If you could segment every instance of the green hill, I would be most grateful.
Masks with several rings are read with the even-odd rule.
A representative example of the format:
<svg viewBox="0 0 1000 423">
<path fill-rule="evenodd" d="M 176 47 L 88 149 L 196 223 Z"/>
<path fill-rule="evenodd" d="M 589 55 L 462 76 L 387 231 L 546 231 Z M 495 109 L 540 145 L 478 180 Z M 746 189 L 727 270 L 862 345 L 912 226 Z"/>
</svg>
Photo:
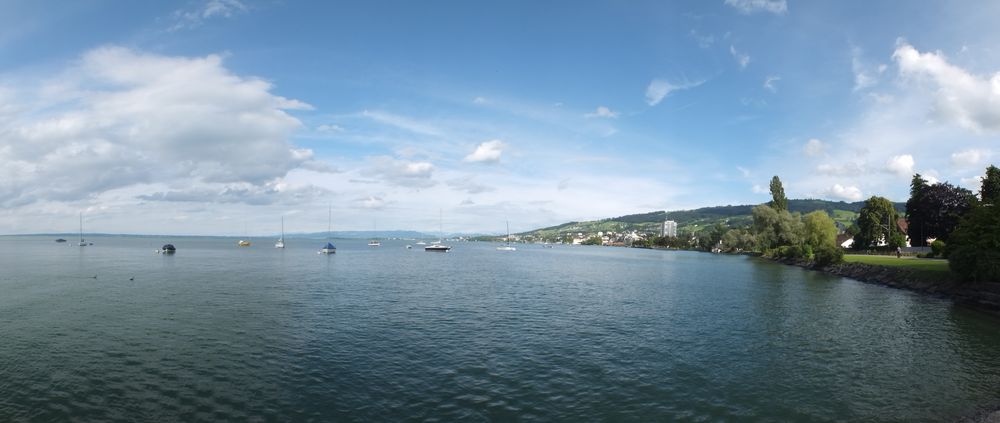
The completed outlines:
<svg viewBox="0 0 1000 423">
<path fill-rule="evenodd" d="M 756 205 L 727 205 L 700 208 L 692 210 L 664 211 L 628 215 L 593 221 L 579 222 L 571 222 L 517 234 L 521 237 L 534 240 L 542 240 L 551 242 L 563 240 L 568 236 L 577 234 L 594 235 L 598 232 L 621 232 L 659 233 L 662 222 L 667 219 L 677 222 L 679 233 L 694 233 L 705 227 L 720 223 L 732 227 L 748 226 L 752 223 L 751 210 Z M 825 210 L 841 228 L 846 228 L 855 220 L 864 202 L 837 202 L 813 199 L 789 200 L 789 210 L 803 214 L 818 210 Z M 901 214 L 905 209 L 905 203 L 894 203 Z"/>
</svg>

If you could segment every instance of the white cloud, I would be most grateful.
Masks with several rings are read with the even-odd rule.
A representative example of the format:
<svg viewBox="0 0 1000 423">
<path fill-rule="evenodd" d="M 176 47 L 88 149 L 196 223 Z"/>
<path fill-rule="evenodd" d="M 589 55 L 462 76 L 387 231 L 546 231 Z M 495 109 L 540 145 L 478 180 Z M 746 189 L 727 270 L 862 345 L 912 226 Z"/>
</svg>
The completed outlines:
<svg viewBox="0 0 1000 423">
<path fill-rule="evenodd" d="M 494 163 L 500 161 L 503 149 L 506 145 L 500 140 L 491 140 L 479 144 L 475 150 L 464 158 L 464 161 L 469 162 L 475 162 Z"/>
<path fill-rule="evenodd" d="M 977 193 L 981 190 L 982 186 L 982 182 L 983 176 L 973 176 L 975 177 L 961 178 L 960 181 L 960 185 Z"/>
<path fill-rule="evenodd" d="M 387 203 L 385 199 L 381 197 L 372 195 L 368 195 L 368 196 L 357 199 L 356 202 L 360 207 L 364 209 L 379 210 L 384 209 Z"/>
<path fill-rule="evenodd" d="M 706 35 L 701 34 L 693 29 L 689 32 L 689 36 L 693 38 L 697 43 L 699 47 L 704 48 L 710 48 L 715 41 L 715 36 L 710 34 Z"/>
<path fill-rule="evenodd" d="M 814 157 L 820 156 L 824 154 L 826 146 L 821 140 L 813 138 L 808 140 L 803 147 L 803 151 L 807 156 Z"/>
<path fill-rule="evenodd" d="M 3 118 L 5 123 L 0 129 L 0 202 L 1 205 L 26 205 L 40 201 L 70 201 L 91 198 L 104 192 L 133 185 L 160 182 L 178 184 L 199 192 L 229 192 L 232 199 L 245 192 L 249 202 L 296 168 L 322 169 L 325 165 L 314 160 L 312 150 L 296 148 L 288 140 L 302 123 L 284 111 L 290 109 L 308 109 L 310 105 L 271 94 L 272 85 L 264 80 L 237 76 L 225 68 L 220 57 L 215 55 L 191 58 L 145 54 L 120 47 L 104 47 L 87 52 L 75 66 L 59 74 L 60 95 L 53 95 L 45 90 L 50 83 L 22 87 L 20 97 L 44 104 L 33 112 L 16 112 Z"/>
<path fill-rule="evenodd" d="M 585 114 L 585 117 L 590 118 L 616 118 L 619 116 L 619 112 L 613 111 L 607 107 L 603 106 L 600 106 L 593 112 Z"/>
<path fill-rule="evenodd" d="M 650 106 L 654 106 L 661 102 L 663 99 L 673 91 L 684 90 L 697 87 L 706 81 L 703 80 L 692 82 L 687 81 L 678 85 L 662 79 L 653 79 L 648 86 L 646 90 L 646 101 Z"/>
<path fill-rule="evenodd" d="M 852 176 L 863 175 L 869 173 L 869 168 L 865 163 L 851 162 L 839 162 L 837 163 L 825 163 L 821 164 L 816 167 L 816 172 L 824 175 L 837 176 Z"/>
<path fill-rule="evenodd" d="M 316 132 L 335 133 L 344 132 L 345 130 L 344 128 L 338 125 L 332 124 L 324 124 L 316 127 Z"/>
<path fill-rule="evenodd" d="M 987 150 L 975 149 L 970 149 L 961 151 L 951 154 L 951 162 L 953 165 L 967 168 L 979 166 L 987 159 L 991 156 L 991 152 Z"/>
<path fill-rule="evenodd" d="M 737 169 L 741 174 L 744 178 L 750 177 L 752 172 L 748 169 L 741 166 L 736 166 Z"/>
<path fill-rule="evenodd" d="M 852 202 L 860 201 L 863 197 L 862 191 L 858 188 L 854 186 L 843 186 L 840 184 L 833 184 L 825 193 L 825 195 L 831 198 Z"/>
<path fill-rule="evenodd" d="M 737 51 L 732 44 L 730 47 L 730 52 L 739 65 L 741 69 L 745 69 L 751 61 L 750 57 L 748 54 Z"/>
<path fill-rule="evenodd" d="M 172 16 L 174 23 L 168 30 L 172 31 L 195 28 L 200 26 L 207 20 L 214 18 L 229 18 L 247 11 L 248 7 L 239 0 L 207 0 L 189 9 L 175 11 Z"/>
<path fill-rule="evenodd" d="M 485 97 L 479 96 L 478 96 L 473 99 L 473 103 L 476 104 L 484 104 L 488 103 L 488 101 Z"/>
<path fill-rule="evenodd" d="M 877 75 L 875 75 L 869 67 L 864 64 L 861 57 L 862 53 L 861 48 L 855 47 L 851 49 L 852 57 L 852 71 L 854 75 L 854 91 L 864 90 L 873 86 L 877 83 Z M 886 65 L 883 64 L 878 66 L 877 74 L 885 71 Z"/>
<path fill-rule="evenodd" d="M 218 189 L 206 188 L 186 188 L 155 192 L 151 194 L 137 195 L 137 199 L 148 201 L 229 204 L 267 205 L 280 204 L 287 206 L 306 204 L 322 196 L 331 194 L 328 190 L 312 186 L 295 187 L 276 182 L 260 186 L 246 183 L 234 184 L 228 184 Z"/>
<path fill-rule="evenodd" d="M 751 191 L 756 194 L 769 194 L 770 192 L 769 188 L 765 188 L 765 187 L 759 184 L 755 184 L 751 187 Z"/>
<path fill-rule="evenodd" d="M 375 122 L 423 135 L 438 136 L 442 134 L 441 130 L 433 125 L 423 121 L 409 117 L 381 111 L 375 111 L 363 110 L 359 116 L 370 119 Z"/>
<path fill-rule="evenodd" d="M 774 93 L 777 89 L 774 83 L 782 79 L 778 76 L 768 76 L 765 80 L 762 87 Z"/>
<path fill-rule="evenodd" d="M 948 62 L 942 53 L 938 52 L 921 53 L 901 39 L 892 57 L 899 66 L 900 75 L 918 81 L 925 82 L 933 91 L 932 95 L 935 101 L 933 113 L 935 117 L 943 121 L 952 121 L 962 127 L 976 131 L 1000 131 L 1000 71 L 988 77 L 978 76 Z"/>
<path fill-rule="evenodd" d="M 464 192 L 468 194 L 477 194 L 495 191 L 494 187 L 483 185 L 476 182 L 474 177 L 468 177 L 464 178 L 460 178 L 452 179 L 447 181 L 447 185 L 458 191 Z"/>
<path fill-rule="evenodd" d="M 427 188 L 437 184 L 432 178 L 435 168 L 433 164 L 423 161 L 412 161 L 398 160 L 388 156 L 377 156 L 369 159 L 369 167 L 365 169 L 362 173 L 369 176 L 376 177 L 389 184 L 398 186 L 414 188 Z"/>
<path fill-rule="evenodd" d="M 783 14 L 787 13 L 787 5 L 786 0 L 725 0 L 725 4 L 733 7 L 742 13 L 747 14 L 753 13 L 758 11 L 762 11 L 777 14 Z"/>
<path fill-rule="evenodd" d="M 915 163 L 912 155 L 907 154 L 905 155 L 892 156 L 886 163 L 886 170 L 891 173 L 901 176 L 912 176 L 914 173 L 914 165 Z"/>
</svg>

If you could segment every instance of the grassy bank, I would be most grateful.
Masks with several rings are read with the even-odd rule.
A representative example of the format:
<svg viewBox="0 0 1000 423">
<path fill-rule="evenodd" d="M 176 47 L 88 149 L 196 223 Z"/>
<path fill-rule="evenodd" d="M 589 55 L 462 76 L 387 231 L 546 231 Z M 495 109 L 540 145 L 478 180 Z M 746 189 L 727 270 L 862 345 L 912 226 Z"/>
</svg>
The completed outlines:
<svg viewBox="0 0 1000 423">
<path fill-rule="evenodd" d="M 866 255 L 845 255 L 843 260 L 847 263 L 860 263 L 874 265 L 894 267 L 899 267 L 911 269 L 921 278 L 931 280 L 935 279 L 943 282 L 954 280 L 954 276 L 948 266 L 948 261 L 941 259 L 929 259 L 910 257 L 906 257 L 898 258 L 894 256 Z"/>
</svg>

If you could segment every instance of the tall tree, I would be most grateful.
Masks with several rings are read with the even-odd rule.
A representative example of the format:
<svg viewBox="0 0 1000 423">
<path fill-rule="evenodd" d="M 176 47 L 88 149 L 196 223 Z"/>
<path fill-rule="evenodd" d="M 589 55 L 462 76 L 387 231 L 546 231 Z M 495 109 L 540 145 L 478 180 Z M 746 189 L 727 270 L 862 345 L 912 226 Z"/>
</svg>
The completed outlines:
<svg viewBox="0 0 1000 423">
<path fill-rule="evenodd" d="M 919 233 L 921 238 L 930 237 L 936 238 L 946 241 L 958 225 L 962 217 L 968 213 L 975 201 L 974 194 L 969 190 L 946 183 L 936 183 L 925 188 L 920 197 L 920 208 L 922 217 L 919 228 L 913 228 L 916 222 L 910 221 L 910 232 Z M 911 236 L 911 243 L 918 238 Z"/>
<path fill-rule="evenodd" d="M 986 169 L 986 174 L 982 182 L 980 197 L 983 202 L 987 204 L 995 204 L 1000 203 L 1000 169 L 993 165 L 991 165 Z"/>
<path fill-rule="evenodd" d="M 805 244 L 809 245 L 815 250 L 824 246 L 836 247 L 836 241 L 837 229 L 834 221 L 825 211 L 817 210 L 808 214 L 803 217 Z"/>
<path fill-rule="evenodd" d="M 881 242 L 886 241 L 891 248 L 901 246 L 906 242 L 896 225 L 898 214 L 892 202 L 883 197 L 874 196 L 867 200 L 860 211 L 857 223 L 859 229 L 854 238 L 853 248 L 862 249 L 878 246 Z"/>
<path fill-rule="evenodd" d="M 923 200 L 924 194 L 928 187 L 928 181 L 919 174 L 915 174 L 911 182 L 910 197 L 906 204 L 906 215 L 908 223 L 907 234 L 910 239 L 913 246 L 926 246 L 926 240 L 927 236 L 925 231 L 926 227 L 926 208 Z"/>
<path fill-rule="evenodd" d="M 772 200 L 769 204 L 771 207 L 778 211 L 788 210 L 788 201 L 785 195 L 782 183 L 777 175 L 774 175 L 770 183 L 770 191 L 772 196 Z"/>
</svg>

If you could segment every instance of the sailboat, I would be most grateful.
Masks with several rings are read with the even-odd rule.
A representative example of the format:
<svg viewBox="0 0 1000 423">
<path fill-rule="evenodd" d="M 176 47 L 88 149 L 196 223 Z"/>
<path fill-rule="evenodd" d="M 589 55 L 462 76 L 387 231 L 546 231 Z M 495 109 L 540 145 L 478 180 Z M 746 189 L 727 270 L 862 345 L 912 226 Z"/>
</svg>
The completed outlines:
<svg viewBox="0 0 1000 423">
<path fill-rule="evenodd" d="M 244 238 L 246 239 L 239 239 L 237 243 L 238 247 L 247 247 L 251 246 L 251 241 L 250 243 L 249 238 L 247 235 L 247 226 L 248 225 L 244 224 Z"/>
<path fill-rule="evenodd" d="M 83 247 L 88 245 L 83 236 L 82 217 L 82 211 L 79 215 L 80 231 L 80 240 L 78 244 L 78 246 L 79 246 Z"/>
<path fill-rule="evenodd" d="M 378 247 L 381 245 L 379 240 L 377 239 L 377 222 L 374 223 L 374 228 L 373 232 L 375 232 L 376 236 L 376 238 L 373 239 L 368 242 L 368 246 L 371 247 Z"/>
<path fill-rule="evenodd" d="M 451 246 L 444 245 L 442 239 L 440 239 L 431 245 L 424 246 L 425 252 L 448 252 L 451 250 Z M 443 238 L 443 218 L 441 213 L 439 209 L 439 230 L 441 234 L 441 238 Z"/>
<path fill-rule="evenodd" d="M 284 239 L 283 241 L 284 234 L 283 217 L 282 215 L 281 222 L 281 235 L 277 241 L 274 246 L 276 248 L 281 248 L 281 249 L 285 248 Z"/>
<path fill-rule="evenodd" d="M 336 254 L 336 247 L 330 242 L 332 223 L 332 205 L 328 211 L 328 233 L 326 245 L 318 251 L 318 254 Z"/>
<path fill-rule="evenodd" d="M 516 248 L 510 245 L 509 221 L 507 221 L 507 230 L 506 245 L 497 247 L 496 250 L 501 251 L 516 251 Z"/>
</svg>

